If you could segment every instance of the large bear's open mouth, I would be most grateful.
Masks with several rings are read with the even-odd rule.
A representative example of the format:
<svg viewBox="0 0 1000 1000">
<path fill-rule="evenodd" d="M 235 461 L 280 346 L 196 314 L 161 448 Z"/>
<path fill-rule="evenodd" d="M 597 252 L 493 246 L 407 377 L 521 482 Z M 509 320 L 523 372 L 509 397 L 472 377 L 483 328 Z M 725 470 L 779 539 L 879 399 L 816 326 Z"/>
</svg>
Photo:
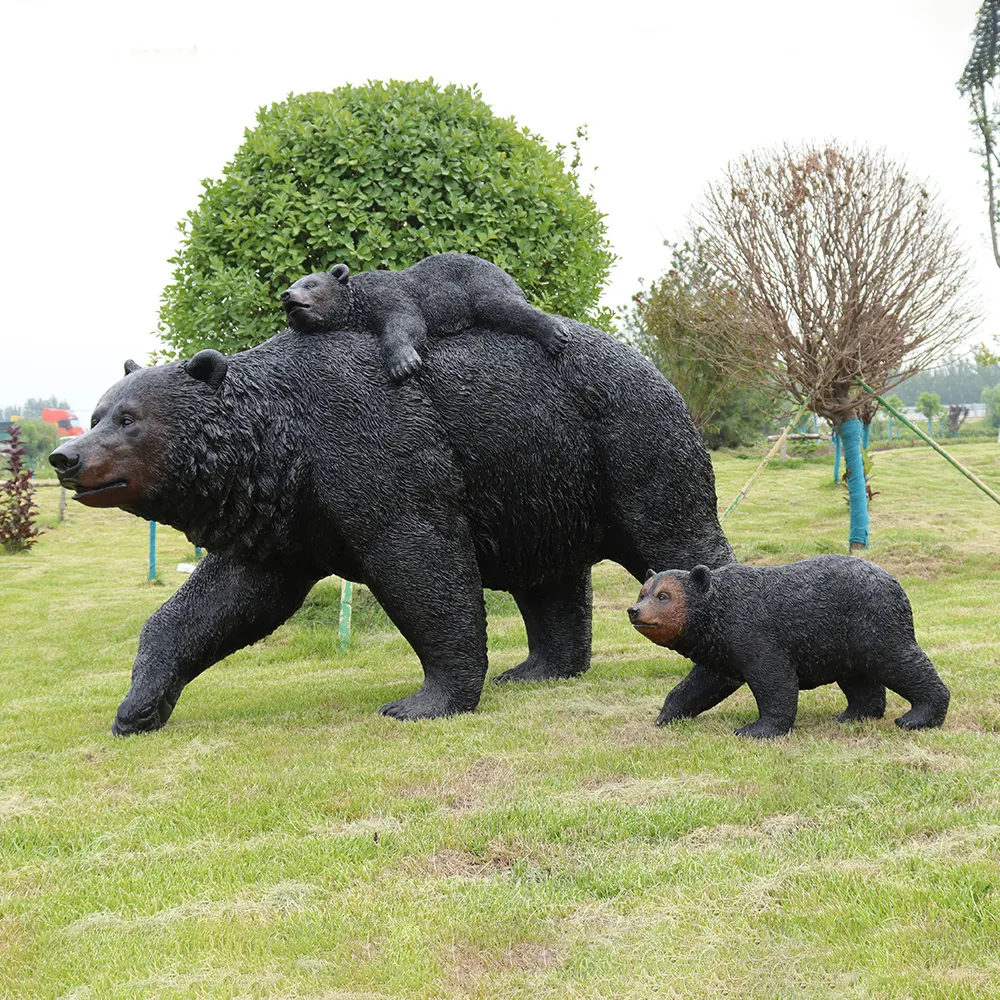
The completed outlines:
<svg viewBox="0 0 1000 1000">
<path fill-rule="evenodd" d="M 284 304 L 286 315 L 290 315 L 294 312 L 296 312 L 309 309 L 311 307 L 307 304 L 289 299 Z"/>
<path fill-rule="evenodd" d="M 122 490 L 128 488 L 128 482 L 124 480 L 119 480 L 97 486 L 89 487 L 79 482 L 71 480 L 60 480 L 61 485 L 68 489 L 74 489 L 73 499 L 86 503 L 88 499 L 117 490 Z"/>
</svg>

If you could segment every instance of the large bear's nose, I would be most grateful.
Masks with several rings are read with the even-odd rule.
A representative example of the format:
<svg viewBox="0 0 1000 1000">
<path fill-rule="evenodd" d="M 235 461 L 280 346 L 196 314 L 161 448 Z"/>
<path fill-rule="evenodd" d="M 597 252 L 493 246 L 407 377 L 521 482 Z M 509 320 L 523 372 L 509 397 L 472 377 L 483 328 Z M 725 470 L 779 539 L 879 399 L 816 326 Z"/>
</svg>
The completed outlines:
<svg viewBox="0 0 1000 1000">
<path fill-rule="evenodd" d="M 639 605 L 635 605 L 627 609 L 630 620 L 634 621 L 637 617 L 639 613 Z"/>
<path fill-rule="evenodd" d="M 282 302 L 286 302 L 290 295 L 290 291 L 285 289 L 280 295 L 280 299 Z"/>
<path fill-rule="evenodd" d="M 69 444 L 64 444 L 50 454 L 49 462 L 59 475 L 64 477 L 77 470 L 81 463 L 80 455 Z"/>
</svg>

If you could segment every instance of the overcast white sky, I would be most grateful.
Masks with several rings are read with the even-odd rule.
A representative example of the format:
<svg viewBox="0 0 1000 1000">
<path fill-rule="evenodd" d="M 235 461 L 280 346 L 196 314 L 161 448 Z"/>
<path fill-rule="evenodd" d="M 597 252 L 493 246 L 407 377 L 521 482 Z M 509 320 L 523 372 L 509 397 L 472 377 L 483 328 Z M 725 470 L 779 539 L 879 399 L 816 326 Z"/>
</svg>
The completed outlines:
<svg viewBox="0 0 1000 1000">
<path fill-rule="evenodd" d="M 757 147 L 814 138 L 883 147 L 937 192 L 972 252 L 982 295 L 990 311 L 982 333 L 995 336 L 1000 280 L 989 249 L 979 163 L 972 153 L 967 108 L 954 87 L 972 48 L 969 36 L 980 0 L 849 0 L 820 4 L 800 0 L 619 2 L 596 5 L 456 2 L 260 5 L 254 2 L 79 3 L 6 0 L 0 13 L 5 148 L 0 169 L 4 202 L 0 406 L 56 393 L 84 415 L 121 372 L 126 356 L 142 362 L 153 347 L 158 303 L 178 241 L 176 223 L 198 202 L 201 178 L 219 176 L 261 107 L 294 93 L 391 78 L 477 84 L 496 114 L 512 116 L 553 143 L 572 140 L 577 124 L 590 126 L 585 158 L 619 261 L 604 299 L 610 306 L 626 302 L 640 279 L 657 277 L 668 263 L 662 239 L 680 237 L 690 207 L 731 158 Z"/>
</svg>

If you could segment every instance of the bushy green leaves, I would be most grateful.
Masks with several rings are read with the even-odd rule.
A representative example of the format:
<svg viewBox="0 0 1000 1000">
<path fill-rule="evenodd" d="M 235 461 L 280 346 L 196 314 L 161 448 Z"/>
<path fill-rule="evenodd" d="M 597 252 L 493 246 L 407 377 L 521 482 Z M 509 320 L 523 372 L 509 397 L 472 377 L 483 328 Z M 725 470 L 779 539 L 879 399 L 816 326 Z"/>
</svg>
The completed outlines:
<svg viewBox="0 0 1000 1000">
<path fill-rule="evenodd" d="M 172 281 L 163 292 L 160 333 L 169 350 L 183 356 L 209 346 L 231 353 L 264 341 L 283 325 L 277 295 L 300 276 L 346 261 L 354 272 L 379 268 L 402 269 L 430 254 L 448 251 L 471 252 L 511 272 L 535 306 L 583 320 L 593 313 L 612 261 L 602 216 L 559 155 L 511 119 L 496 118 L 476 90 L 451 85 L 441 88 L 431 81 L 382 83 L 297 95 L 263 109 L 220 180 L 205 180 L 200 204 L 179 225 L 183 237 Z"/>
</svg>

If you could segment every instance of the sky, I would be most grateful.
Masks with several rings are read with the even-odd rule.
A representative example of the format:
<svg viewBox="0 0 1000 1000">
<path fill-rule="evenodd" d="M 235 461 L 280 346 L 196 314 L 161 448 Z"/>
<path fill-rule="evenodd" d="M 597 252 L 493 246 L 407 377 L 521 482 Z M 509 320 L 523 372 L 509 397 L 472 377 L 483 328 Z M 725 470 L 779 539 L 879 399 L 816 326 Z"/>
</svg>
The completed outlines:
<svg viewBox="0 0 1000 1000">
<path fill-rule="evenodd" d="M 178 222 L 198 204 L 202 178 L 219 177 L 254 122 L 258 108 L 298 93 L 381 79 L 427 79 L 477 86 L 496 114 L 513 117 L 552 144 L 571 142 L 579 125 L 588 126 L 582 177 L 605 216 L 617 263 L 602 301 L 616 307 L 669 265 L 664 239 L 682 239 L 692 207 L 730 161 L 754 149 L 829 140 L 884 149 L 933 191 L 969 250 L 986 317 L 978 339 L 996 337 L 1000 279 L 989 245 L 980 161 L 973 152 L 968 108 L 954 86 L 971 52 L 971 34 L 980 0 L 841 0 L 836 4 L 809 4 L 800 0 L 619 2 L 592 6 L 513 1 L 500 4 L 370 2 L 364 5 L 270 4 L 175 0 L 169 4 L 5 0 L 0 17 L 0 68 L 7 153 L 0 160 L 3 208 L 0 406 L 53 395 L 65 398 L 84 420 L 104 390 L 121 376 L 126 357 L 143 363 L 154 348 L 159 300 L 179 244 Z M 283 326 L 276 302 L 275 331 Z"/>
</svg>

